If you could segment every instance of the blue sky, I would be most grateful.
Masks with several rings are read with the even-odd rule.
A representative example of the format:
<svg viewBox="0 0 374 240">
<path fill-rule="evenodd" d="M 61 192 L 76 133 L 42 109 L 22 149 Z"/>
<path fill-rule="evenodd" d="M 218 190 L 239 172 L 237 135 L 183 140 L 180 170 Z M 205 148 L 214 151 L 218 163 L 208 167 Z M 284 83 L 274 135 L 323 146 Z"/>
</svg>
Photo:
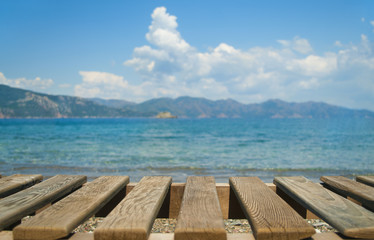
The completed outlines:
<svg viewBox="0 0 374 240">
<path fill-rule="evenodd" d="M 111 1 L 1 0 L 0 5 L 0 83 L 22 88 L 53 94 L 122 99 L 138 102 L 158 97 L 176 97 L 185 95 L 215 99 L 231 98 L 244 103 L 260 102 L 276 98 L 294 102 L 319 101 L 354 108 L 374 109 L 374 1 L 315 1 L 194 1 Z"/>
</svg>

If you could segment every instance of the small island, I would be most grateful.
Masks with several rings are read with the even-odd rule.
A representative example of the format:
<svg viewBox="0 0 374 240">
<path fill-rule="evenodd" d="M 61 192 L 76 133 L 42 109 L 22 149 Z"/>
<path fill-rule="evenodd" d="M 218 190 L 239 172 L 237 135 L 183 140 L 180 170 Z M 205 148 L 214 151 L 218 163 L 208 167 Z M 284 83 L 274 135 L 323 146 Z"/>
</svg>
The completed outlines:
<svg viewBox="0 0 374 240">
<path fill-rule="evenodd" d="M 173 119 L 178 117 L 173 115 L 169 112 L 160 112 L 156 117 L 156 118 L 163 119 Z"/>
</svg>

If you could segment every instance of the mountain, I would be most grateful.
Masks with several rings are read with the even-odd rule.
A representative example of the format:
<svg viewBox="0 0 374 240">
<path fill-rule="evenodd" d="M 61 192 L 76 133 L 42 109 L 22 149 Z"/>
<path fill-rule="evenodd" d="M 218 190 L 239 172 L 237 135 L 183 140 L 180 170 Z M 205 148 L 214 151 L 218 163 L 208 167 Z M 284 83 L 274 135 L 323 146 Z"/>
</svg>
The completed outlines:
<svg viewBox="0 0 374 240">
<path fill-rule="evenodd" d="M 374 118 L 374 112 L 366 110 L 356 110 L 335 106 L 320 102 L 291 103 L 276 99 L 256 104 L 243 104 L 232 99 L 212 101 L 204 98 L 180 97 L 175 99 L 167 98 L 162 98 L 152 99 L 138 104 L 122 100 L 87 99 L 78 97 L 49 95 L 11 87 L 0 84 L 0 118 L 61 118 L 108 117 L 106 118 L 123 117 L 155 117 L 161 112 L 169 112 L 179 118 Z"/>
<path fill-rule="evenodd" d="M 134 111 L 141 112 L 149 112 L 153 114 L 157 114 L 159 112 L 170 112 L 174 115 L 176 115 L 180 118 L 205 118 L 242 117 L 242 114 L 246 112 L 247 105 L 243 104 L 231 99 L 214 101 L 203 98 L 180 97 L 176 99 L 166 98 L 153 99 L 131 107 Z"/>
<path fill-rule="evenodd" d="M 117 109 L 104 106 L 83 98 L 66 96 L 58 96 L 43 94 L 21 89 L 14 88 L 4 85 L 0 85 L 0 118 L 51 118 L 74 117 L 129 117 L 139 115 L 139 114 L 127 109 Z"/>
<path fill-rule="evenodd" d="M 276 99 L 257 104 L 243 104 L 231 99 L 214 101 L 203 98 L 180 97 L 176 99 L 164 98 L 154 99 L 132 106 L 131 109 L 138 112 L 157 114 L 159 112 L 169 112 L 181 118 L 374 118 L 374 112 L 366 110 L 355 110 L 331 105 L 324 103 L 313 102 L 297 103 L 290 103 Z"/>
<path fill-rule="evenodd" d="M 136 103 L 124 100 L 109 99 L 109 100 L 97 98 L 91 98 L 87 100 L 89 100 L 101 105 L 113 108 L 123 108 L 128 106 L 132 106 L 136 105 Z"/>
</svg>

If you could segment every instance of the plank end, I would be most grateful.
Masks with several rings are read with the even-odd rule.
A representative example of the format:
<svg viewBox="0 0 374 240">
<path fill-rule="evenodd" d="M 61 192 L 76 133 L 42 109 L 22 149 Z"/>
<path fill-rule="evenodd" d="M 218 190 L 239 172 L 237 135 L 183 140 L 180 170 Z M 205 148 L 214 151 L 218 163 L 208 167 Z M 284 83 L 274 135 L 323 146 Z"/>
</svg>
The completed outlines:
<svg viewBox="0 0 374 240">
<path fill-rule="evenodd" d="M 227 233 L 224 228 L 212 229 L 206 230 L 208 229 L 187 228 L 189 229 L 187 229 L 180 228 L 175 230 L 174 235 L 174 239 L 177 240 L 192 240 L 196 239 L 207 240 L 227 240 Z"/>
<path fill-rule="evenodd" d="M 53 229 L 46 227 L 32 227 L 22 226 L 20 225 L 13 229 L 13 239 L 16 240 L 32 240 L 53 239 L 57 239 L 68 236 L 70 233 L 67 229 L 63 228 L 53 228 Z"/>
<path fill-rule="evenodd" d="M 301 228 L 269 228 L 271 229 L 267 228 L 260 229 L 256 231 L 253 233 L 256 239 L 257 240 L 276 239 L 280 239 L 295 240 L 309 238 L 313 236 L 316 232 L 312 226 L 307 226 L 309 227 Z"/>
<path fill-rule="evenodd" d="M 365 228 L 362 228 L 346 229 L 342 232 L 341 232 L 344 236 L 357 238 L 368 239 L 374 239 L 374 227 L 369 227 Z"/>
<path fill-rule="evenodd" d="M 147 240 L 149 235 L 147 231 L 145 229 L 141 228 L 137 228 L 125 229 L 123 228 L 119 229 L 107 228 L 103 228 L 99 229 L 99 228 L 94 231 L 94 240 L 107 240 L 116 239 L 137 240 Z"/>
<path fill-rule="evenodd" d="M 13 232 L 11 231 L 0 231 L 0 239 L 3 240 L 13 240 Z"/>
</svg>

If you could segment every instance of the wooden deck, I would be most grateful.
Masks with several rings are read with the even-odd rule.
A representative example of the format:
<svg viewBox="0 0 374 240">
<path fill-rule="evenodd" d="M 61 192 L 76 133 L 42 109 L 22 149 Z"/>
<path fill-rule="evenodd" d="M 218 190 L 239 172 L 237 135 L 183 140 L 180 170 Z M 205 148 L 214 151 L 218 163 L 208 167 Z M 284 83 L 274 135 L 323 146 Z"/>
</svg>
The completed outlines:
<svg viewBox="0 0 374 240">
<path fill-rule="evenodd" d="M 373 202 L 374 189 L 371 176 L 358 176 L 356 181 L 336 176 L 321 176 L 322 184 L 312 182 L 303 177 L 276 177 L 273 183 L 263 183 L 258 177 L 232 177 L 225 183 L 216 183 L 214 177 L 188 177 L 186 183 L 172 183 L 171 177 L 145 177 L 138 183 L 130 182 L 129 176 L 102 176 L 86 184 L 86 176 L 58 175 L 43 181 L 41 175 L 12 175 L 0 179 L 0 240 L 23 239 L 60 239 L 83 240 L 125 239 L 148 240 L 182 240 L 205 239 L 209 240 L 300 239 L 320 240 L 363 239 L 374 239 L 374 223 Z M 247 218 L 254 233 L 226 233 L 223 220 L 228 218 Z M 174 233 L 150 233 L 156 217 L 176 218 L 178 222 Z M 105 216 L 104 220 L 93 233 L 71 233 L 75 228 L 92 216 Z M 305 216 L 318 216 L 340 232 L 316 233 L 313 227 L 306 222 Z M 32 214 L 31 218 L 21 223 L 21 218 Z"/>
</svg>

